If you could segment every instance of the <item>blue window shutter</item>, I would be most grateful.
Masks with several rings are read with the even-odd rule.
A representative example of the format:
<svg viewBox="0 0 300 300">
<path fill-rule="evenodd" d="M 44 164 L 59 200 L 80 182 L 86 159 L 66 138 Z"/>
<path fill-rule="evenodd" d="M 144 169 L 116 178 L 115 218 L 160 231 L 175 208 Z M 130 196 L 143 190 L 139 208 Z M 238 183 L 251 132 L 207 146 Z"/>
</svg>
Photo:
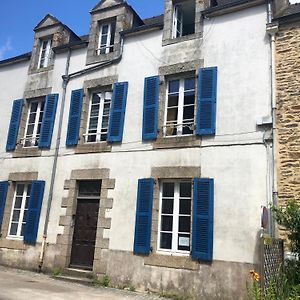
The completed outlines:
<svg viewBox="0 0 300 300">
<path fill-rule="evenodd" d="M 213 247 L 213 230 L 214 208 L 214 180 L 206 178 L 194 178 L 194 191 L 193 214 L 192 243 L 192 256 L 194 259 L 206 261 L 212 261 Z"/>
<path fill-rule="evenodd" d="M 2 224 L 4 214 L 5 204 L 7 195 L 8 187 L 8 181 L 4 181 L 0 182 L 0 229 Z"/>
<path fill-rule="evenodd" d="M 7 140 L 6 149 L 7 151 L 11 151 L 15 150 L 19 128 L 22 113 L 23 103 L 24 103 L 23 99 L 18 99 L 20 100 L 14 100 L 12 110 L 10 123 Z"/>
<path fill-rule="evenodd" d="M 50 148 L 55 120 L 57 106 L 58 98 L 58 94 L 48 94 L 46 98 L 45 108 L 43 118 L 40 135 L 39 142 L 39 148 Z"/>
<path fill-rule="evenodd" d="M 217 67 L 212 67 L 210 68 L 202 68 L 199 70 L 198 83 L 198 95 L 197 108 L 196 131 L 196 135 L 215 135 L 216 127 L 216 106 L 217 84 Z"/>
<path fill-rule="evenodd" d="M 144 99 L 143 122 L 143 129 L 142 136 L 143 140 L 152 140 L 156 139 L 157 135 L 158 123 L 158 111 L 159 89 L 159 76 L 149 77 L 145 78 L 144 89 Z"/>
<path fill-rule="evenodd" d="M 106 139 L 110 142 L 122 142 L 124 124 L 126 105 L 128 89 L 128 82 L 121 82 L 119 83 L 115 83 L 113 89 L 112 104 L 112 108 L 110 114 L 110 120 L 109 124 L 108 139 Z"/>
<path fill-rule="evenodd" d="M 73 90 L 72 92 L 70 106 L 69 116 L 68 127 L 66 143 L 67 146 L 74 146 L 78 144 L 80 125 L 82 107 L 83 97 L 84 93 L 82 88 L 77 90 Z"/>
<path fill-rule="evenodd" d="M 26 220 L 25 230 L 24 235 L 24 242 L 28 243 L 29 244 L 35 244 L 36 242 L 39 224 L 40 213 L 43 200 L 44 190 L 45 186 L 45 182 L 43 181 L 32 181 L 31 189 Z"/>
<path fill-rule="evenodd" d="M 134 242 L 134 254 L 141 254 L 146 255 L 150 253 L 151 236 L 152 216 L 153 196 L 154 182 L 154 178 L 148 178 L 146 179 L 139 179 L 138 184 L 137 202 L 136 211 L 135 237 Z"/>
</svg>

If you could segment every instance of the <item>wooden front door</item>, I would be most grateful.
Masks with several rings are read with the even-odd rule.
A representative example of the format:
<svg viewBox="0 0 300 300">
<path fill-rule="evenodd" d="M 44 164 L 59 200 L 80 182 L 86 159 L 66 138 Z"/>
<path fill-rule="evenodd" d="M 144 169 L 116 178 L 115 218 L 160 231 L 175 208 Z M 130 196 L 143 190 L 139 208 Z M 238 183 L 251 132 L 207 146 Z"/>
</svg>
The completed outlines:
<svg viewBox="0 0 300 300">
<path fill-rule="evenodd" d="M 94 196 L 88 195 L 84 197 L 80 197 L 80 186 L 79 188 L 79 195 L 77 201 L 77 209 L 75 217 L 75 221 L 73 239 L 71 255 L 71 259 L 70 266 L 73 267 L 87 269 L 92 269 L 93 267 L 94 256 L 96 237 L 97 226 L 99 205 L 99 198 Z M 99 194 L 100 196 L 100 189 Z"/>
</svg>

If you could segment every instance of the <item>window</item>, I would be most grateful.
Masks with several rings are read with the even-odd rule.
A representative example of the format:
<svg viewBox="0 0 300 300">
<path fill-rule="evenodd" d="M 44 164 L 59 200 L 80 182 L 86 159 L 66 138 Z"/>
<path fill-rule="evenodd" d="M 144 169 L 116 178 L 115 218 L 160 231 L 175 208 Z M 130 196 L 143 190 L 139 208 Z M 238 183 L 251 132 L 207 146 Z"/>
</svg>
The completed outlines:
<svg viewBox="0 0 300 300">
<path fill-rule="evenodd" d="M 176 38 L 184 36 L 195 33 L 195 1 L 189 1 L 183 3 L 175 4 L 173 7 L 173 21 L 172 38 Z"/>
<path fill-rule="evenodd" d="M 171 181 L 162 181 L 160 188 L 160 197 L 159 220 L 158 249 L 162 251 L 182 252 L 182 253 L 190 251 L 191 239 L 191 214 L 192 192 L 192 186 L 191 181 L 185 180 Z"/>
<path fill-rule="evenodd" d="M 26 216 L 28 209 L 29 197 L 30 199 L 31 184 L 29 183 L 17 183 L 14 197 L 9 228 L 9 232 L 8 236 L 14 237 L 18 237 L 20 238 L 24 236 L 24 230 L 26 223 Z"/>
<path fill-rule="evenodd" d="M 37 147 L 40 135 L 41 127 L 44 113 L 45 99 L 43 98 L 38 98 L 40 99 L 33 100 L 29 102 L 29 106 L 27 122 L 25 130 L 25 135 L 23 141 L 24 148 L 25 147 Z"/>
<path fill-rule="evenodd" d="M 96 92 L 91 95 L 89 110 L 89 114 L 87 132 L 85 136 L 85 142 L 97 142 L 106 141 L 107 139 L 109 120 L 112 92 L 110 91 L 104 91 L 102 92 Z"/>
<path fill-rule="evenodd" d="M 107 54 L 111 52 L 113 52 L 114 48 L 115 25 L 115 23 L 110 23 L 106 24 L 100 25 L 99 38 L 99 40 L 97 52 L 98 55 L 103 54 Z"/>
<path fill-rule="evenodd" d="M 176 136 L 193 134 L 194 132 L 195 124 L 194 126 L 195 120 L 194 114 L 195 106 L 195 77 L 189 77 L 184 79 L 172 80 L 168 81 L 167 93 L 166 110 L 165 114 L 164 135 L 167 136 Z"/>
<path fill-rule="evenodd" d="M 38 68 L 43 68 L 48 67 L 52 52 L 51 48 L 52 42 L 52 40 L 50 39 L 46 39 L 48 40 L 41 40 L 40 47 L 40 53 L 39 57 Z"/>
</svg>

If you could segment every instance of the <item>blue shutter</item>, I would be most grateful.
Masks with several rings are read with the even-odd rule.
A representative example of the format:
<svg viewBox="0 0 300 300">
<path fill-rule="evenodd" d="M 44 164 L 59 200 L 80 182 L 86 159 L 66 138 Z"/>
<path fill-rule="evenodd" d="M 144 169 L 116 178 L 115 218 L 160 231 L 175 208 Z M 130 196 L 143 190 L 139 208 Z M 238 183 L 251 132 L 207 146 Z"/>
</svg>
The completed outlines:
<svg viewBox="0 0 300 300">
<path fill-rule="evenodd" d="M 212 67 L 210 68 L 202 68 L 199 70 L 198 83 L 198 93 L 197 110 L 196 135 L 214 135 L 216 130 L 216 105 L 217 83 L 217 67 Z"/>
<path fill-rule="evenodd" d="M 8 181 L 3 181 L 1 182 L 0 183 L 0 229 L 1 227 L 4 214 L 4 211 L 7 194 L 8 188 Z"/>
<path fill-rule="evenodd" d="M 58 94 L 48 94 L 46 98 L 45 108 L 43 118 L 40 135 L 39 142 L 39 148 L 50 148 L 55 120 L 57 106 L 58 98 Z"/>
<path fill-rule="evenodd" d="M 153 177 L 146 179 L 139 179 L 138 184 L 137 202 L 136 211 L 135 237 L 134 244 L 134 254 L 141 254 L 146 255 L 150 253 L 151 236 L 152 216 L 153 197 L 154 181 Z"/>
<path fill-rule="evenodd" d="M 73 90 L 72 92 L 70 106 L 69 116 L 68 127 L 66 143 L 67 146 L 73 146 L 78 144 L 80 125 L 82 107 L 83 97 L 83 93 L 84 95 L 83 89 L 78 89 L 80 90 Z"/>
<path fill-rule="evenodd" d="M 214 207 L 214 179 L 198 178 L 194 178 L 194 191 L 193 214 L 192 243 L 192 256 L 194 259 L 206 261 L 212 261 L 213 247 L 213 229 Z"/>
<path fill-rule="evenodd" d="M 12 110 L 10 123 L 7 140 L 6 149 L 8 151 L 12 151 L 16 148 L 17 139 L 19 128 L 22 112 L 23 104 L 24 103 L 23 99 L 18 99 L 20 100 L 14 100 Z"/>
<path fill-rule="evenodd" d="M 24 242 L 31 244 L 35 244 L 36 242 L 39 224 L 40 213 L 43 200 L 44 190 L 45 186 L 45 182 L 43 181 L 33 181 L 31 185 L 31 189 L 26 220 L 25 230 L 24 235 Z"/>
<path fill-rule="evenodd" d="M 143 122 L 143 130 L 142 134 L 143 140 L 151 140 L 156 139 L 157 135 L 158 123 L 158 110 L 159 88 L 159 76 L 149 77 L 145 78 L 144 89 L 144 99 Z"/>
<path fill-rule="evenodd" d="M 124 124 L 126 104 L 127 99 L 128 87 L 128 82 L 121 82 L 119 83 L 115 83 L 113 89 L 112 104 L 112 108 L 110 114 L 110 120 L 109 124 L 108 139 L 106 139 L 110 142 L 122 142 Z"/>
</svg>

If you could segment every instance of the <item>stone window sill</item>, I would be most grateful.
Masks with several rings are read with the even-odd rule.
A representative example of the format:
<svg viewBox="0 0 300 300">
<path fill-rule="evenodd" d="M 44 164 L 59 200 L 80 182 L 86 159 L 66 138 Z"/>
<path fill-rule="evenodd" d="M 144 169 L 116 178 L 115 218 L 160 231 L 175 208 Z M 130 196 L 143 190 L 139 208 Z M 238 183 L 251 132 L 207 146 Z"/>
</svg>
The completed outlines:
<svg viewBox="0 0 300 300">
<path fill-rule="evenodd" d="M 42 152 L 39 148 L 29 148 L 17 147 L 17 148 L 13 153 L 13 158 L 31 157 L 37 157 L 41 156 Z"/>
<path fill-rule="evenodd" d="M 180 148 L 182 148 L 201 147 L 201 138 L 195 135 L 188 135 L 190 136 L 185 136 L 165 137 L 159 137 L 153 144 L 153 148 L 156 149 Z"/>
<path fill-rule="evenodd" d="M 202 37 L 202 34 L 198 32 L 199 33 L 196 33 L 180 37 L 176 38 L 171 38 L 163 40 L 162 46 L 165 46 L 174 44 L 186 41 L 197 39 Z"/>
<path fill-rule="evenodd" d="M 192 260 L 190 256 L 182 255 L 181 256 L 175 255 L 169 254 L 171 255 L 157 254 L 150 254 L 150 255 L 144 258 L 144 264 L 147 265 L 154 266 L 171 268 L 180 269 L 192 270 L 196 271 L 199 270 L 199 263 L 195 261 Z"/>
<path fill-rule="evenodd" d="M 95 153 L 104 152 L 111 152 L 112 146 L 110 145 L 105 142 L 101 143 L 92 143 L 82 144 L 78 144 L 75 150 L 75 154 Z"/>
<path fill-rule="evenodd" d="M 53 70 L 54 66 L 53 64 L 49 65 L 48 67 L 40 68 L 36 69 L 38 68 L 34 68 L 29 71 L 29 74 L 37 74 L 50 71 Z"/>
</svg>

